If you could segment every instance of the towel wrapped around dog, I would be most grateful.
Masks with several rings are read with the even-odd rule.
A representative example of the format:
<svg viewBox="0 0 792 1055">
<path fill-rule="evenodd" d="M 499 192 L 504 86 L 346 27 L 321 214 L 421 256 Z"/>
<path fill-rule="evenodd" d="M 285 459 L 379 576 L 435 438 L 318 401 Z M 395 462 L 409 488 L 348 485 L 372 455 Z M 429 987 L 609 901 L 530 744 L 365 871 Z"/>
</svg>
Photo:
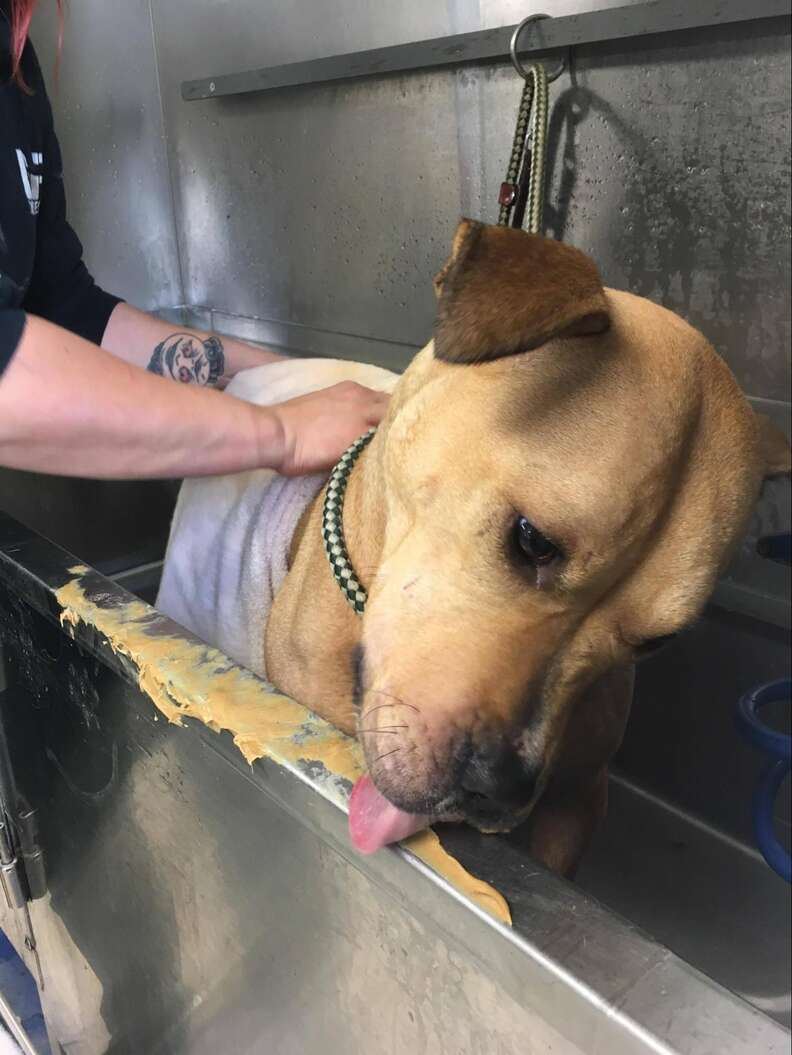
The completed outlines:
<svg viewBox="0 0 792 1055">
<path fill-rule="evenodd" d="M 286 575 L 289 546 L 301 516 L 325 483 L 328 474 L 286 478 L 271 470 L 263 469 L 228 475 L 186 480 L 182 485 L 174 513 L 156 608 L 210 644 L 214 645 L 239 664 L 266 678 L 264 633 L 274 598 Z M 243 371 L 232 380 L 226 391 L 238 398 L 263 406 L 276 404 L 348 380 L 382 391 L 391 391 L 398 376 L 374 365 L 326 359 L 289 359 Z"/>
</svg>

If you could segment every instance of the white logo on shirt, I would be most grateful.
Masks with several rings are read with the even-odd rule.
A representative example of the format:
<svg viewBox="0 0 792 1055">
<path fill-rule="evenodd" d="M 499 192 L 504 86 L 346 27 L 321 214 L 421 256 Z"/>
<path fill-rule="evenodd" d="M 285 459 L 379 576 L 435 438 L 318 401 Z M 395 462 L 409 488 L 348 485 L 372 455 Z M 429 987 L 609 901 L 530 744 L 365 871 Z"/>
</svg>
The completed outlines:
<svg viewBox="0 0 792 1055">
<path fill-rule="evenodd" d="M 32 215 L 37 215 L 39 211 L 39 205 L 40 189 L 43 177 L 39 174 L 32 174 L 29 169 L 27 160 L 23 151 L 17 147 L 16 152 L 22 182 Z M 31 152 L 32 166 L 41 166 L 43 162 L 43 154 L 39 152 Z"/>
</svg>

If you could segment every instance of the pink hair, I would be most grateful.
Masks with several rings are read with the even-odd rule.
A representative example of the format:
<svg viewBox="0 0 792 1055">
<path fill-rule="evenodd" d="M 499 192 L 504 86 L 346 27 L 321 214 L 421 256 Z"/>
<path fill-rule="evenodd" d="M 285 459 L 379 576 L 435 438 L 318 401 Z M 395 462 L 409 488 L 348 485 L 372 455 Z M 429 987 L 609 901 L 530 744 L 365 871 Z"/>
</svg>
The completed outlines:
<svg viewBox="0 0 792 1055">
<path fill-rule="evenodd" d="M 12 78 L 24 91 L 29 91 L 21 70 L 21 59 L 28 36 L 30 24 L 37 0 L 10 0 L 11 53 Z M 56 65 L 56 73 L 61 49 L 63 34 L 63 0 L 56 0 L 59 20 L 58 47 Z"/>
</svg>

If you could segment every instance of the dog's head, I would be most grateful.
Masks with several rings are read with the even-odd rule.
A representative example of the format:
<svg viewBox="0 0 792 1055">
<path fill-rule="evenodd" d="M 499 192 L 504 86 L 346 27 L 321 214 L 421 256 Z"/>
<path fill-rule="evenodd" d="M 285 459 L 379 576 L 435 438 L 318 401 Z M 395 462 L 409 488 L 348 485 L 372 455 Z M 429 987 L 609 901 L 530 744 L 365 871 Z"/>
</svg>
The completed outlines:
<svg viewBox="0 0 792 1055">
<path fill-rule="evenodd" d="M 386 531 L 362 626 L 360 729 L 370 771 L 380 790 L 403 811 L 465 817 L 486 830 L 511 827 L 526 815 L 550 778 L 571 709 L 598 676 L 639 656 L 696 619 L 744 528 L 765 474 L 788 467 L 789 445 L 753 414 L 731 374 L 703 336 L 670 312 L 642 298 L 604 290 L 594 265 L 574 248 L 513 230 L 462 221 L 448 262 L 435 281 L 439 304 L 434 340 L 405 372 L 372 452 L 381 470 L 386 502 Z"/>
</svg>

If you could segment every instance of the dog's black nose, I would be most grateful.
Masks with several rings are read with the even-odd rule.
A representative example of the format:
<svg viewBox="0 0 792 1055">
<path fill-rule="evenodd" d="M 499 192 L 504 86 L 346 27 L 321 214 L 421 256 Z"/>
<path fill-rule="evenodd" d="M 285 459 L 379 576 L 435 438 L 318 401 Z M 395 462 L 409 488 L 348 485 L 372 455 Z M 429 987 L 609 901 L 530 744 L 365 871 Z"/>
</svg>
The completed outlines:
<svg viewBox="0 0 792 1055">
<path fill-rule="evenodd" d="M 492 805 L 507 808 L 526 806 L 534 794 L 538 773 L 523 762 L 512 745 L 504 743 L 476 746 L 468 759 L 459 782 L 460 789 L 473 799 L 485 799 Z"/>
</svg>

